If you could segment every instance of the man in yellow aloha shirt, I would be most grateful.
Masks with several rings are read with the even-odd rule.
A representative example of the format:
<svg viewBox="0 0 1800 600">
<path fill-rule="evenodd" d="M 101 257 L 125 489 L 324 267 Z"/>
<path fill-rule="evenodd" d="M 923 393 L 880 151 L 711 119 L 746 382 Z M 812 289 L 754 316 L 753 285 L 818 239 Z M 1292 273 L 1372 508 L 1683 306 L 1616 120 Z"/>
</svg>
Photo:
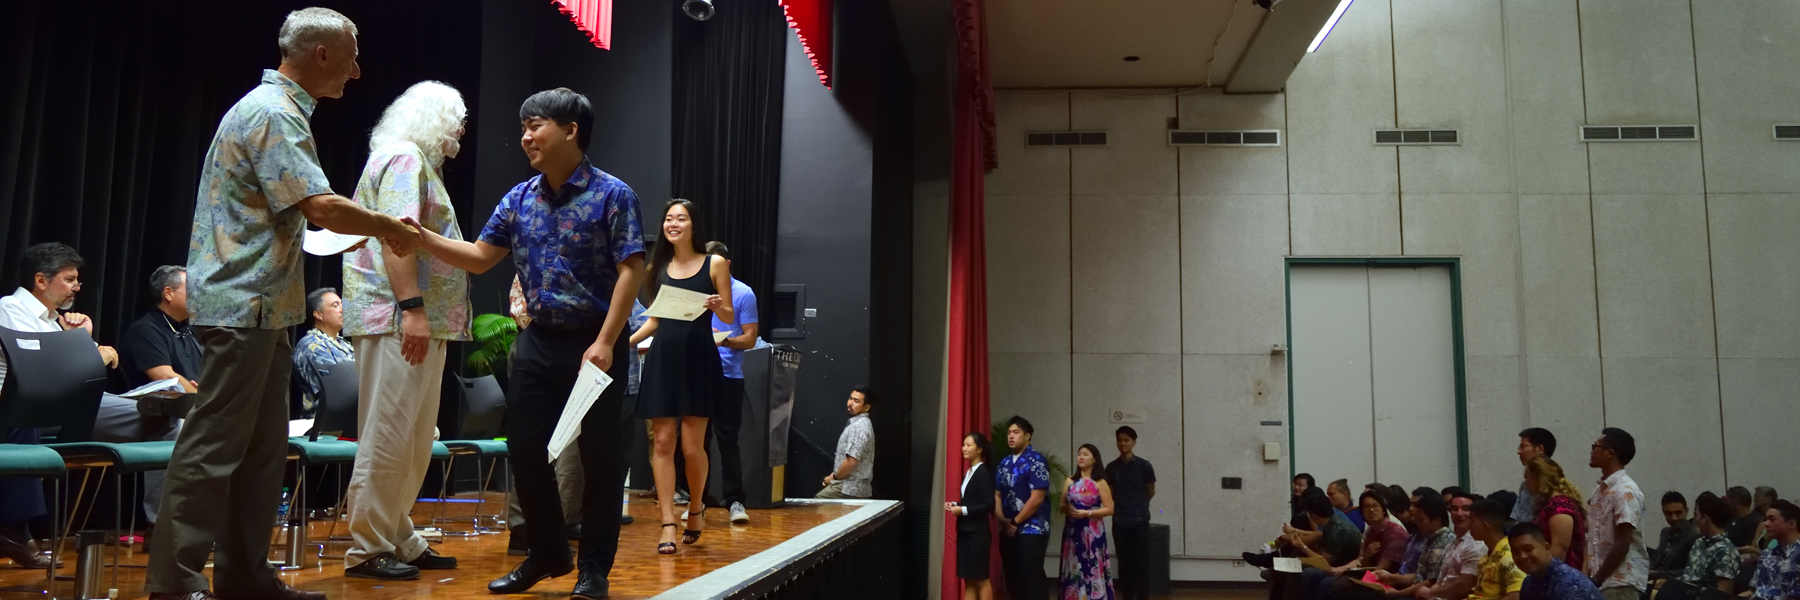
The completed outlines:
<svg viewBox="0 0 1800 600">
<path fill-rule="evenodd" d="M 1526 575 L 1515 565 L 1505 527 L 1509 516 L 1510 508 L 1492 500 L 1484 500 L 1471 506 L 1470 532 L 1476 539 L 1486 544 L 1492 550 L 1480 561 L 1478 578 L 1467 600 L 1517 600 Z"/>
</svg>

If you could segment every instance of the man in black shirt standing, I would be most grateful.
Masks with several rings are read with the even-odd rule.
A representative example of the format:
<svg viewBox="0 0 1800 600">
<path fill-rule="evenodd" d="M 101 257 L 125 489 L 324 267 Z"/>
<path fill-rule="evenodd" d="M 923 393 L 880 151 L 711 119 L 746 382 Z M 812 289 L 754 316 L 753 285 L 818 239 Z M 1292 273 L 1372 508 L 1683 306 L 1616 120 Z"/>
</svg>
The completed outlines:
<svg viewBox="0 0 1800 600">
<path fill-rule="evenodd" d="M 1115 435 L 1119 457 L 1106 466 L 1106 476 L 1111 489 L 1115 507 L 1113 522 L 1117 538 L 1120 582 L 1119 597 L 1123 600 L 1147 600 L 1149 596 L 1149 503 L 1155 494 L 1155 475 L 1152 464 L 1133 453 L 1138 435 L 1130 426 L 1120 426 Z"/>
</svg>

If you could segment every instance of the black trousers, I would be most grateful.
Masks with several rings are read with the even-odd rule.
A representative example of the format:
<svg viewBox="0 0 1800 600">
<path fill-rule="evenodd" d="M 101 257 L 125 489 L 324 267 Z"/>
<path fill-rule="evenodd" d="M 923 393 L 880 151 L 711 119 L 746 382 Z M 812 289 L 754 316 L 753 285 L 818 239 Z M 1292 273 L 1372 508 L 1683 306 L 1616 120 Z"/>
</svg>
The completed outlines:
<svg viewBox="0 0 1800 600">
<path fill-rule="evenodd" d="M 710 448 L 715 438 L 719 447 L 719 457 L 709 467 L 721 470 L 722 486 L 707 488 L 708 498 L 702 499 L 708 507 L 729 507 L 731 503 L 744 501 L 740 444 L 740 434 L 745 387 L 743 379 L 722 378 L 720 401 L 708 423 L 706 447 Z M 684 454 L 678 450 L 675 454 L 677 474 L 677 489 L 685 491 L 691 489 L 687 481 Z"/>
<path fill-rule="evenodd" d="M 520 509 L 527 523 L 530 560 L 555 567 L 569 564 L 570 552 L 553 465 L 548 462 L 547 445 L 577 379 L 583 354 L 598 336 L 599 326 L 570 331 L 552 331 L 540 326 L 524 329 L 515 341 L 513 365 L 507 394 L 508 410 L 506 430 Z M 620 335 L 613 348 L 615 360 L 608 373 L 614 380 L 584 416 L 581 435 L 573 444 L 581 455 L 585 487 L 582 497 L 583 527 L 578 564 L 582 572 L 606 577 L 614 564 L 619 532 L 618 504 L 622 493 L 622 449 L 618 439 L 627 378 L 628 337 Z"/>
<path fill-rule="evenodd" d="M 1119 582 L 1118 591 L 1120 600 L 1145 600 L 1149 598 L 1149 523 L 1146 522 L 1128 525 L 1117 525 L 1114 531 L 1117 548 Z"/>
<path fill-rule="evenodd" d="M 1015 600 L 1044 600 L 1047 596 L 1047 579 L 1043 566 L 1049 539 L 1049 535 L 1023 535 L 1007 536 L 1002 533 L 999 544 L 1009 597 Z"/>
</svg>

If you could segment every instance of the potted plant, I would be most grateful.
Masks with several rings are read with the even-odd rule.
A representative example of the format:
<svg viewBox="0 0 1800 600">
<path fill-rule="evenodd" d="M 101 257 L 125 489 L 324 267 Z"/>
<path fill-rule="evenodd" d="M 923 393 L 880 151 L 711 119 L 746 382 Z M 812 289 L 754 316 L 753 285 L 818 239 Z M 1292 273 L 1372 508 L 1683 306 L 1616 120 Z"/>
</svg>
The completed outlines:
<svg viewBox="0 0 1800 600">
<path fill-rule="evenodd" d="M 504 379 L 510 359 L 510 352 L 519 331 L 517 322 L 509 316 L 489 313 L 477 316 L 473 321 L 471 333 L 478 348 L 468 355 L 465 362 L 466 370 L 470 377 L 480 377 L 488 375 L 495 375 L 497 379 Z"/>
</svg>

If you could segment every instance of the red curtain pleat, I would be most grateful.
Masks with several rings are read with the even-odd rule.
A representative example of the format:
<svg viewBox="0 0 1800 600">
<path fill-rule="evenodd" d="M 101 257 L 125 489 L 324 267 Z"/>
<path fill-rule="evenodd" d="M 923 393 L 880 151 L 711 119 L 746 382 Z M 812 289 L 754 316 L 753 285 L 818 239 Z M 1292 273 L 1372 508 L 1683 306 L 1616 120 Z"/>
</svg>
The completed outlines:
<svg viewBox="0 0 1800 600">
<path fill-rule="evenodd" d="M 983 5 L 982 0 L 953 0 L 953 12 L 957 36 L 950 219 L 950 279 L 945 484 L 946 501 L 957 501 L 963 474 L 969 465 L 961 458 L 961 439 L 968 431 L 987 433 L 990 429 L 985 270 L 984 173 L 997 165 L 995 145 L 995 116 L 993 90 L 989 76 Z M 941 586 L 943 599 L 960 598 L 960 585 L 955 572 L 956 533 L 953 521 L 945 523 Z M 991 579 L 998 589 L 1004 578 L 999 576 L 998 554 L 989 548 Z M 1002 441 L 993 441 L 994 448 L 1001 447 Z"/>
<path fill-rule="evenodd" d="M 613 5 L 611 0 L 553 0 L 563 14 L 567 15 L 578 28 L 587 35 L 591 42 L 597 47 L 604 50 L 610 50 L 612 14 Z"/>
<path fill-rule="evenodd" d="M 823 86 L 831 90 L 833 0 L 780 0 L 790 27 L 795 30 L 804 51 L 811 61 Z"/>
</svg>

